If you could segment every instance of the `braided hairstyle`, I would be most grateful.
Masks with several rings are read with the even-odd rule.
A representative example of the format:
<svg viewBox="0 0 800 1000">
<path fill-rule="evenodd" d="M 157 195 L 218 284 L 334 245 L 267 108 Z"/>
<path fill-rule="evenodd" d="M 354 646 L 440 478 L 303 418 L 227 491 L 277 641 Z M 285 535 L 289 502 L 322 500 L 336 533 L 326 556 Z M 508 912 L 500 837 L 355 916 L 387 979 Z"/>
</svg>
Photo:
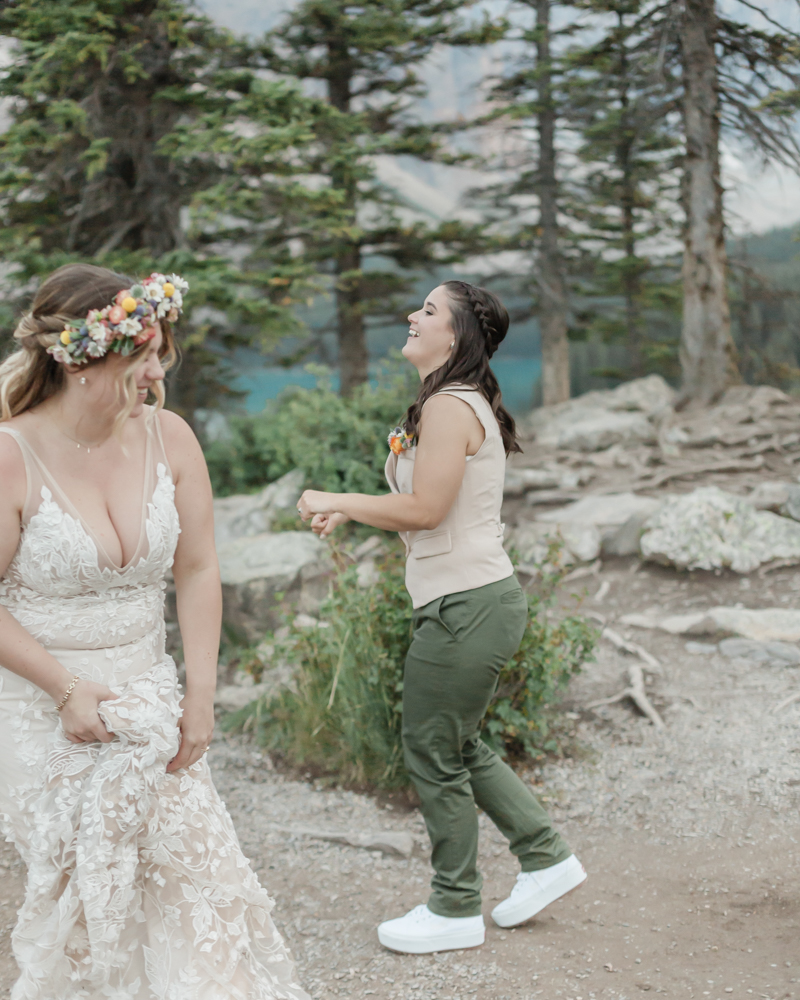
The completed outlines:
<svg viewBox="0 0 800 1000">
<path fill-rule="evenodd" d="M 45 279 L 36 292 L 30 311 L 22 316 L 13 334 L 18 348 L 0 364 L 0 421 L 6 420 L 40 404 L 61 390 L 65 383 L 65 367 L 46 352 L 47 348 L 55 344 L 65 325 L 85 317 L 90 309 L 101 309 L 110 304 L 118 292 L 131 287 L 135 283 L 133 279 L 104 268 L 88 264 L 76 263 L 62 266 Z M 161 352 L 163 365 L 168 368 L 175 357 L 174 341 L 170 325 L 161 320 L 164 342 Z M 135 390 L 130 374 L 126 374 L 123 396 L 128 399 L 121 416 L 133 405 Z M 131 370 L 139 356 L 149 349 L 145 344 L 130 353 Z M 158 405 L 163 405 L 163 390 L 157 383 L 153 389 Z M 102 358 L 88 361 L 87 366 L 104 363 Z"/>
<path fill-rule="evenodd" d="M 417 398 L 409 408 L 404 418 L 405 429 L 410 434 L 419 436 L 419 425 L 423 406 L 428 399 L 446 385 L 470 385 L 480 391 L 490 405 L 499 425 L 506 453 L 521 451 L 516 435 L 515 422 L 503 405 L 500 387 L 488 362 L 506 335 L 509 324 L 508 312 L 498 297 L 486 289 L 458 280 L 443 282 L 447 292 L 450 306 L 455 345 L 448 360 L 424 379 Z"/>
</svg>

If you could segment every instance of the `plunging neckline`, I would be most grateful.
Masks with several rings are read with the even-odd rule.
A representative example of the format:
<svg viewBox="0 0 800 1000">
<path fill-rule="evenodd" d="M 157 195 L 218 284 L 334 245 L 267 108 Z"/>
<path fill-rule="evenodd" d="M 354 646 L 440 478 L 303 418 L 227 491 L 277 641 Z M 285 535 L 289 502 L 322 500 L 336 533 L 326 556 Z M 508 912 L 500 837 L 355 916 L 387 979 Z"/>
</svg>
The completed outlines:
<svg viewBox="0 0 800 1000">
<path fill-rule="evenodd" d="M 141 512 L 139 534 L 132 556 L 126 563 L 122 564 L 111 558 L 104 544 L 96 532 L 83 516 L 41 457 L 22 433 L 14 428 L 1 428 L 20 438 L 43 475 L 52 485 L 59 497 L 58 501 L 52 501 L 79 524 L 98 552 L 98 569 L 102 570 L 100 555 L 109 567 L 118 574 L 123 574 L 136 565 L 145 557 L 142 548 L 146 536 L 148 500 L 146 495 L 152 458 L 152 437 L 149 425 L 147 425 L 143 474 L 141 493 Z M 109 521 L 117 537 L 122 554 L 123 546 L 116 528 L 109 514 Z"/>
</svg>

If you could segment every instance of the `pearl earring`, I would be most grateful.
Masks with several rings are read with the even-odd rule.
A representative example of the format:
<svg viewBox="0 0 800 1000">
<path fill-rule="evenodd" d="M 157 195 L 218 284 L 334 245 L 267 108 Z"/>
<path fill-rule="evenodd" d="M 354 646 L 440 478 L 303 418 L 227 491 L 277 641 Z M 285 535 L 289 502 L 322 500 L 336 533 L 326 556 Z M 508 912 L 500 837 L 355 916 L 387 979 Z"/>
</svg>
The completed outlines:
<svg viewBox="0 0 800 1000">
<path fill-rule="evenodd" d="M 450 347 L 451 351 L 453 349 L 455 345 L 455 340 L 451 341 Z"/>
<path fill-rule="evenodd" d="M 81 376 L 80 380 L 80 384 L 85 385 L 87 381 L 86 377 L 85 376 Z"/>
</svg>

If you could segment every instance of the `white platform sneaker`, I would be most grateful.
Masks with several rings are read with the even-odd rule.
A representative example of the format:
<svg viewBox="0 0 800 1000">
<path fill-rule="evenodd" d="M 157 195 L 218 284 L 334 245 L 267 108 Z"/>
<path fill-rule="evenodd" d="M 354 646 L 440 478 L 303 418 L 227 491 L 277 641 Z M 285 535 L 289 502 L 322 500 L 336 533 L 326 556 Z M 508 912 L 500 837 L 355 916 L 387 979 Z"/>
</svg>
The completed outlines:
<svg viewBox="0 0 800 1000">
<path fill-rule="evenodd" d="M 520 873 L 510 896 L 496 906 L 492 912 L 492 918 L 501 927 L 508 928 L 521 923 L 538 913 L 548 905 L 580 885 L 587 877 L 585 870 L 574 854 L 560 863 L 538 871 Z"/>
<path fill-rule="evenodd" d="M 424 954 L 442 951 L 475 947 L 485 942 L 485 927 L 482 915 L 456 918 L 440 916 L 430 911 L 424 903 L 416 907 L 404 916 L 381 923 L 378 928 L 378 936 L 381 944 L 395 951 L 413 954 Z"/>
</svg>

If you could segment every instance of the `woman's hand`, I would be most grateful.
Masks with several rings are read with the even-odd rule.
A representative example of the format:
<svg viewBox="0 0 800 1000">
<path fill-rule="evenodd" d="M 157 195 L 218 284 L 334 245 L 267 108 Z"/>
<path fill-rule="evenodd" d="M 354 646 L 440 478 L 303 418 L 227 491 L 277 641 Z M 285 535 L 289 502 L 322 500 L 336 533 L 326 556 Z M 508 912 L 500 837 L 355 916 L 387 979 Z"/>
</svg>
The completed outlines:
<svg viewBox="0 0 800 1000">
<path fill-rule="evenodd" d="M 181 735 L 181 744 L 177 754 L 167 767 L 167 773 L 190 767 L 199 760 L 210 746 L 214 728 L 213 694 L 194 695 L 190 692 L 186 694 L 181 703 L 183 714 L 179 724 Z"/>
<path fill-rule="evenodd" d="M 311 526 L 313 532 L 323 538 L 331 534 L 335 529 L 351 520 L 348 516 L 340 513 L 332 513 L 330 514 L 315 514 L 312 519 Z"/>
<path fill-rule="evenodd" d="M 305 490 L 299 500 L 297 509 L 302 519 L 306 521 L 318 514 L 328 515 L 334 513 L 336 509 L 336 502 L 340 495 L 327 492 L 311 490 Z"/>
<path fill-rule="evenodd" d="M 113 733 L 109 732 L 98 713 L 98 706 L 101 702 L 117 699 L 118 695 L 105 686 L 81 678 L 77 683 L 60 713 L 61 722 L 67 739 L 74 743 L 81 743 L 99 741 L 108 744 L 113 738 Z"/>
</svg>

